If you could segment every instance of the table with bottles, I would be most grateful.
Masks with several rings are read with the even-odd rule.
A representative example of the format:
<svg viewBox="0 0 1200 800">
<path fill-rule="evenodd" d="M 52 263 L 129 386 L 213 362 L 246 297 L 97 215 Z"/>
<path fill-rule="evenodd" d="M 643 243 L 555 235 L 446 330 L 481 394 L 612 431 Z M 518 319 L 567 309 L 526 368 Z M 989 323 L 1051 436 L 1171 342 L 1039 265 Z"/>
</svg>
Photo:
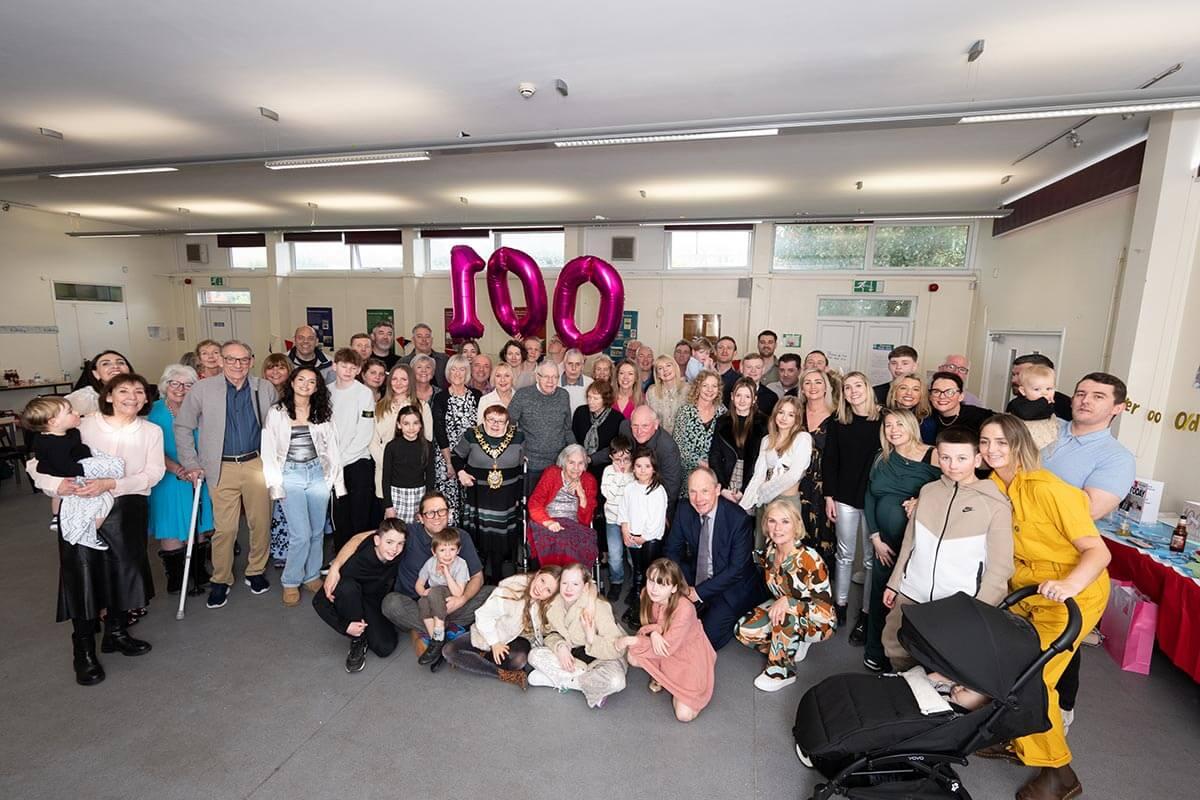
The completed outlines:
<svg viewBox="0 0 1200 800">
<path fill-rule="evenodd" d="M 1195 556 L 1200 546 L 1194 539 L 1189 539 L 1183 552 L 1173 552 L 1168 548 L 1174 525 L 1159 522 L 1152 525 L 1128 524 L 1127 534 L 1120 519 L 1114 516 L 1099 521 L 1098 526 L 1113 557 L 1108 569 L 1111 579 L 1128 581 L 1159 607 L 1156 638 L 1160 648 L 1171 661 L 1200 683 L 1200 561 Z"/>
</svg>

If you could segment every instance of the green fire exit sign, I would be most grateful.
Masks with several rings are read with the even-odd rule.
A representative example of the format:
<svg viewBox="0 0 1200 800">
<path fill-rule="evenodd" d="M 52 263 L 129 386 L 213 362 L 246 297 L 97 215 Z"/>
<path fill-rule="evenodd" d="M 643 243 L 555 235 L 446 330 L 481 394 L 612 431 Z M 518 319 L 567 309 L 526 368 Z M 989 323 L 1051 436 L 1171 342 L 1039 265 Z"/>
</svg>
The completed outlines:
<svg viewBox="0 0 1200 800">
<path fill-rule="evenodd" d="M 883 282 L 878 280 L 855 280 L 853 283 L 853 293 L 878 293 L 883 291 Z"/>
</svg>

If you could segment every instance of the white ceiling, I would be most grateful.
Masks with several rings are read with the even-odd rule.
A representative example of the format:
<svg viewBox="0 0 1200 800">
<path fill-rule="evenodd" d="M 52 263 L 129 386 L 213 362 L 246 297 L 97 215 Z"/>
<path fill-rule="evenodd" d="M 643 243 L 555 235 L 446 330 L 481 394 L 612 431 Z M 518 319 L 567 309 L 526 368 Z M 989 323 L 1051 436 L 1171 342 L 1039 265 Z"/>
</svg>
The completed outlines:
<svg viewBox="0 0 1200 800">
<path fill-rule="evenodd" d="M 138 228 L 237 227 L 308 224 L 316 201 L 319 224 L 395 224 L 672 218 L 984 209 L 1138 137 L 1147 119 L 1100 118 L 1081 129 L 1083 147 L 1058 143 L 1015 167 L 1011 162 L 1066 129 L 1071 120 L 798 133 L 765 139 L 562 150 L 546 149 L 436 154 L 431 162 L 275 172 L 256 162 L 185 166 L 178 173 L 64 180 L 37 176 L 51 166 L 212 159 L 293 151 L 458 144 L 457 131 L 468 130 L 473 142 L 535 138 L 613 128 L 677 127 L 701 121 L 876 109 L 1028 103 L 1034 98 L 1128 92 L 1178 61 L 1185 66 L 1154 89 L 1200 95 L 1200 3 L 1170 0 L 987 4 L 874 0 L 831 8 L 780 0 L 738 5 L 706 0 L 595 4 L 372 2 L 317 3 L 305 0 L 208 0 L 202 3 L 6 0 L 0 7 L 0 172 L 0 198 Z M 979 37 L 988 42 L 982 60 L 968 66 L 964 51 Z M 526 79 L 540 88 L 531 100 L 520 99 L 515 86 Z M 555 77 L 568 81 L 571 95 L 562 98 L 552 89 Z M 63 141 L 38 135 L 39 126 L 63 131 Z M 278 111 L 278 124 L 259 116 L 258 105 Z"/>
</svg>

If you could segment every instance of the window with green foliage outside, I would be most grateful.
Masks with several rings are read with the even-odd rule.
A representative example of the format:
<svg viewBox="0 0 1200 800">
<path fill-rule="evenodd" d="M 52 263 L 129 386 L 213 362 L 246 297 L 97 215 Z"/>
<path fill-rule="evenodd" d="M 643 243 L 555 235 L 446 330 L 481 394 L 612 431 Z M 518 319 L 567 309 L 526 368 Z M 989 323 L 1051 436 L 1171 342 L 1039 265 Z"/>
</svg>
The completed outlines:
<svg viewBox="0 0 1200 800">
<path fill-rule="evenodd" d="M 778 270 L 862 270 L 865 265 L 869 226 L 849 224 L 778 224 L 775 228 L 774 268 Z"/>
<path fill-rule="evenodd" d="M 966 267 L 969 225 L 876 225 L 873 263 L 876 268 L 893 269 L 960 269 Z"/>
</svg>

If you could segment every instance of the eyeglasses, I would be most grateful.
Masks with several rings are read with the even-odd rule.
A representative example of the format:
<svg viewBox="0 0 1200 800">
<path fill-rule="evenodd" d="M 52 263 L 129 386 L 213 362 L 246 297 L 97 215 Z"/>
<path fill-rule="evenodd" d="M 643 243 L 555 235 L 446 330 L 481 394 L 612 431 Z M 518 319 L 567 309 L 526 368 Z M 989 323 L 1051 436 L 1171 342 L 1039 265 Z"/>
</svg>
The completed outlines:
<svg viewBox="0 0 1200 800">
<path fill-rule="evenodd" d="M 969 373 L 970 369 L 969 367 L 950 364 L 943 364 L 938 367 L 939 371 L 944 371 L 953 372 L 961 375 L 965 375 Z"/>
<path fill-rule="evenodd" d="M 930 397 L 939 397 L 952 398 L 959 394 L 959 390 L 956 388 L 951 388 L 947 389 L 930 389 Z"/>
<path fill-rule="evenodd" d="M 194 384 L 191 382 L 183 382 L 174 380 L 170 380 L 167 384 L 170 388 L 178 390 L 181 389 L 190 389 Z"/>
<path fill-rule="evenodd" d="M 238 357 L 223 356 L 224 363 L 228 365 L 241 365 L 248 366 L 253 361 L 253 357 L 236 358 Z"/>
<path fill-rule="evenodd" d="M 436 509 L 420 513 L 424 517 L 434 519 L 448 516 L 449 510 L 445 508 L 440 509 Z"/>
</svg>

